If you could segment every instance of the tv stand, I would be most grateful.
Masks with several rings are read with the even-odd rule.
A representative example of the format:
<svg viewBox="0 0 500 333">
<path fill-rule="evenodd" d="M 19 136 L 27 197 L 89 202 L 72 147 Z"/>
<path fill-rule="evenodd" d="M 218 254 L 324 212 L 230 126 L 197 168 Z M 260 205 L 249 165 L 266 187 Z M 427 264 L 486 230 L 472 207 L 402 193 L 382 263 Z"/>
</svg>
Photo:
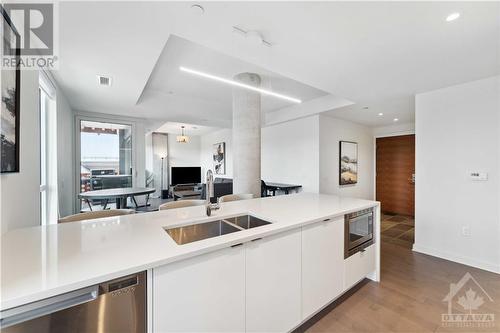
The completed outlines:
<svg viewBox="0 0 500 333">
<path fill-rule="evenodd" d="M 169 190 L 170 188 L 171 197 L 175 200 L 190 197 L 195 197 L 201 195 L 201 190 L 198 189 L 199 184 L 193 183 L 189 184 L 184 184 L 170 185 Z"/>
</svg>

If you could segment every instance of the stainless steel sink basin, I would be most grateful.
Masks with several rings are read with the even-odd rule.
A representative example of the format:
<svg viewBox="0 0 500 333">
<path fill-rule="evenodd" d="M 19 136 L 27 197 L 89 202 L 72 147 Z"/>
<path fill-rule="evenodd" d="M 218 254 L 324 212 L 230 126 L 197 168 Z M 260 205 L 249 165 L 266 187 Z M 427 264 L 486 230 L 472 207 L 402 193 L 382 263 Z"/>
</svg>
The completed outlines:
<svg viewBox="0 0 500 333">
<path fill-rule="evenodd" d="M 210 222 L 195 224 L 179 227 L 165 229 L 172 239 L 179 245 L 193 242 L 205 239 L 223 235 L 239 231 L 242 230 L 234 226 L 221 220 Z"/>
<path fill-rule="evenodd" d="M 270 224 L 272 223 L 258 218 L 251 215 L 240 215 L 242 216 L 238 216 L 230 218 L 226 218 L 223 220 L 227 221 L 244 229 L 248 229 L 257 227 Z"/>
<path fill-rule="evenodd" d="M 215 237 L 235 232 L 270 224 L 270 222 L 260 219 L 250 215 L 242 215 L 209 222 L 193 224 L 180 227 L 168 228 L 163 228 L 177 244 L 181 245 L 201 240 Z"/>
</svg>

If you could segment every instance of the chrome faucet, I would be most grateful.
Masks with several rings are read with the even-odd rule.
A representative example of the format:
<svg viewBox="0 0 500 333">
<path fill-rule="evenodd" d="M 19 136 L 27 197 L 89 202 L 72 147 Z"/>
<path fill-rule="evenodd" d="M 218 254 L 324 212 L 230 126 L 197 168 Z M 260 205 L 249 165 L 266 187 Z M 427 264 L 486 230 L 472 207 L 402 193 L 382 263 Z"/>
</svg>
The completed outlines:
<svg viewBox="0 0 500 333">
<path fill-rule="evenodd" d="M 214 203 L 211 202 L 211 198 L 214 197 L 214 184 L 213 173 L 210 169 L 207 171 L 206 178 L 206 212 L 207 216 L 211 216 L 212 209 L 213 210 L 218 210 L 220 207 L 218 202 Z"/>
</svg>

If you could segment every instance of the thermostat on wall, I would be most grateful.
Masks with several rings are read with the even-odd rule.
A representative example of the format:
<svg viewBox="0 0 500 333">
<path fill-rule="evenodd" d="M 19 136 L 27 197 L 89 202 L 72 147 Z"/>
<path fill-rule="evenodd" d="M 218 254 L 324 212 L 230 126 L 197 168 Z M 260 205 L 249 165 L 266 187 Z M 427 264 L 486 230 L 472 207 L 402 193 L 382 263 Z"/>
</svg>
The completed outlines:
<svg viewBox="0 0 500 333">
<path fill-rule="evenodd" d="M 469 175 L 471 180 L 476 181 L 486 181 L 488 178 L 488 174 L 483 172 L 470 172 Z"/>
</svg>

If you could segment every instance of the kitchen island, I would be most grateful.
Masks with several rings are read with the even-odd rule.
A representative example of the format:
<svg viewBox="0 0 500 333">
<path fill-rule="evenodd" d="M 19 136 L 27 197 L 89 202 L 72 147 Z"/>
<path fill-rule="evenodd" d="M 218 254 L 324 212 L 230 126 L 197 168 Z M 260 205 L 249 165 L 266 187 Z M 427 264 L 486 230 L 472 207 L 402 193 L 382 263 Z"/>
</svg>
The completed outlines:
<svg viewBox="0 0 500 333">
<path fill-rule="evenodd" d="M 148 271 L 148 331 L 207 330 L 214 331 L 288 331 L 299 325 L 365 277 L 378 281 L 380 276 L 380 240 L 379 206 L 377 202 L 329 195 L 302 193 L 292 195 L 223 203 L 220 209 L 208 219 L 202 206 L 39 227 L 14 230 L 2 236 L 1 307 L 4 310 L 113 279 L 142 271 Z M 272 223 L 186 244 L 178 245 L 164 229 L 190 224 L 229 218 L 238 215 L 251 215 Z M 375 211 L 374 245 L 344 260 L 344 215 L 373 207 Z M 212 294 L 217 296 L 207 303 Z"/>
</svg>

